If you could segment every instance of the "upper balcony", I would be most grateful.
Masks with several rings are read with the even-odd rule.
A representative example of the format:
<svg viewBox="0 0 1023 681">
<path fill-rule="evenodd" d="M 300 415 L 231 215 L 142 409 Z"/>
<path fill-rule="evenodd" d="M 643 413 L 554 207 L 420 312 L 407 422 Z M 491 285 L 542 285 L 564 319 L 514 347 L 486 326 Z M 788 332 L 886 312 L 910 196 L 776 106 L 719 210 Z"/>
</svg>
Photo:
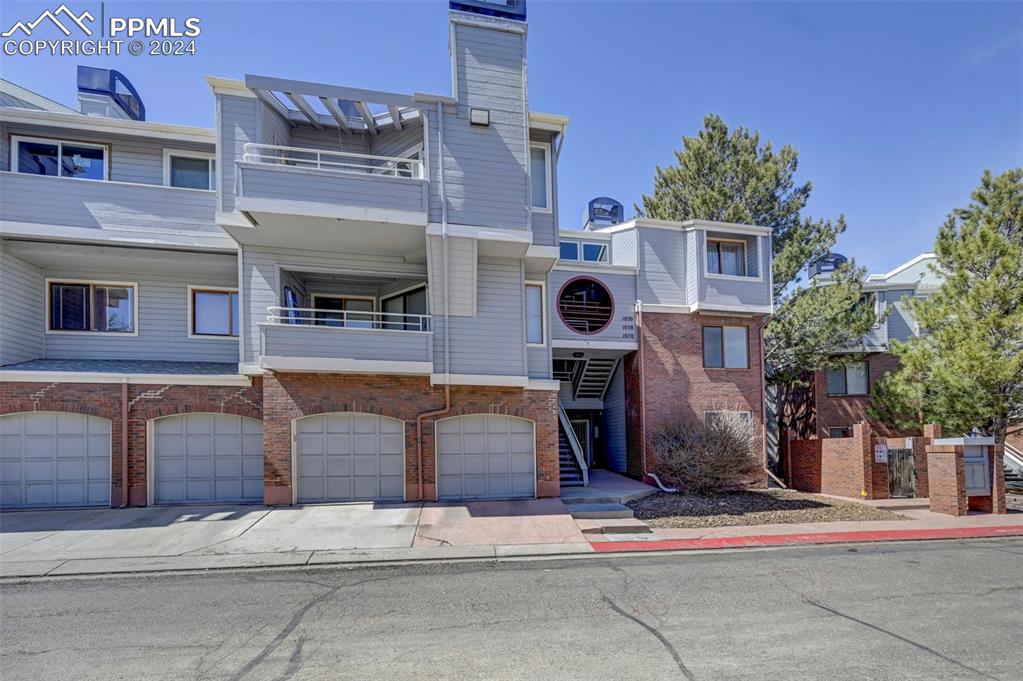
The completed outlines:
<svg viewBox="0 0 1023 681">
<path fill-rule="evenodd" d="M 8 236 L 59 237 L 154 242 L 216 248 L 233 246 L 214 221 L 216 194 L 211 191 L 113 181 L 49 176 L 3 171 L 0 175 L 0 223 L 3 233 Z"/>
<path fill-rule="evenodd" d="M 324 248 L 362 249 L 378 253 L 383 246 L 399 252 L 414 235 L 420 248 L 428 220 L 429 174 L 425 161 L 428 124 L 420 103 L 414 96 L 247 75 L 244 89 L 249 99 L 221 103 L 221 132 L 224 170 L 221 187 L 222 223 L 241 244 L 319 249 Z"/>
</svg>

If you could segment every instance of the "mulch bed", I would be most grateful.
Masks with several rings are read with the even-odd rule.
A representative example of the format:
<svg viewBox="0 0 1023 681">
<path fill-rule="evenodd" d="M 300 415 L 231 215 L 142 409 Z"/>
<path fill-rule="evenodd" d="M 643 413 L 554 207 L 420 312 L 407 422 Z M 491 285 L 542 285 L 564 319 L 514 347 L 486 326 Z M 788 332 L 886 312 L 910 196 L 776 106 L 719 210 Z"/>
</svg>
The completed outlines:
<svg viewBox="0 0 1023 681">
<path fill-rule="evenodd" d="M 889 511 L 870 507 L 859 503 L 839 500 L 794 491 L 773 489 L 741 491 L 710 496 L 701 496 L 659 493 L 628 503 L 637 518 L 656 528 L 703 528 L 727 526 L 846 521 L 907 520 L 905 516 Z"/>
</svg>

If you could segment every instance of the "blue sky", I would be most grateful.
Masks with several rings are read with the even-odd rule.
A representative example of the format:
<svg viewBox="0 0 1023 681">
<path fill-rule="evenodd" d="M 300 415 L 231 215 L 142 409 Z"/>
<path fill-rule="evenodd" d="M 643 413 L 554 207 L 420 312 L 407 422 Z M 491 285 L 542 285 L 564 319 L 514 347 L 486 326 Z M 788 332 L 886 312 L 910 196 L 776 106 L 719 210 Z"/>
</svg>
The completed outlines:
<svg viewBox="0 0 1023 681">
<path fill-rule="evenodd" d="M 568 115 L 571 121 L 559 169 L 561 226 L 576 227 L 587 199 L 607 193 L 630 207 L 651 187 L 655 165 L 671 163 L 682 136 L 696 133 L 706 112 L 719 113 L 729 124 L 759 129 L 766 140 L 794 145 L 800 152 L 800 178 L 814 181 L 809 213 L 823 217 L 846 216 L 849 226 L 837 249 L 878 273 L 930 248 L 937 228 L 951 209 L 964 204 L 985 167 L 999 172 L 1023 162 L 1023 3 L 740 2 L 529 2 L 529 80 L 531 109 Z M 445 2 L 112 2 L 106 2 L 106 15 L 199 16 L 203 27 L 195 57 L 1 57 L 1 76 L 66 103 L 74 102 L 74 64 L 114 67 L 124 72 L 141 92 L 152 120 L 212 126 L 214 104 L 202 75 L 237 77 L 252 73 L 404 92 L 450 93 Z M 0 25 L 33 18 L 45 7 L 60 4 L 5 1 L 0 7 Z M 99 2 L 68 2 L 72 9 L 98 12 Z"/>
</svg>

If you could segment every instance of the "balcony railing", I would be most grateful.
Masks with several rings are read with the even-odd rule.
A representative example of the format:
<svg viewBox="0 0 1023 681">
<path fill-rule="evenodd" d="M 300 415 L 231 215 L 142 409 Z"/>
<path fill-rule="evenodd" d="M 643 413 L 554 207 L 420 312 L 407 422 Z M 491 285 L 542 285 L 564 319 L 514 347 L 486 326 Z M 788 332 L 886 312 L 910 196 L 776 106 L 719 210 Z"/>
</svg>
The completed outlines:
<svg viewBox="0 0 1023 681">
<path fill-rule="evenodd" d="M 275 325 L 299 325 L 349 329 L 425 332 L 430 330 L 431 315 L 322 309 L 312 308 L 297 308 L 278 306 L 269 306 L 266 322 Z"/>
<path fill-rule="evenodd" d="M 421 160 L 409 158 L 372 155 L 253 143 L 246 143 L 243 148 L 244 152 L 243 161 L 278 166 L 313 169 L 329 172 L 420 179 L 424 179 L 424 165 Z"/>
</svg>

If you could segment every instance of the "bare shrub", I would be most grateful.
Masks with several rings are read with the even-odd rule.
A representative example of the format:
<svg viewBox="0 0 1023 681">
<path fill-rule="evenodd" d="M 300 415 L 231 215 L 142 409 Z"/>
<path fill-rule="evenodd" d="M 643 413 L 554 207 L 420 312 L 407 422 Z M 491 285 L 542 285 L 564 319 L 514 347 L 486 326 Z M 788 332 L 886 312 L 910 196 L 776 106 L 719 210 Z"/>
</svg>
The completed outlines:
<svg viewBox="0 0 1023 681">
<path fill-rule="evenodd" d="M 738 488 L 760 473 L 762 466 L 759 455 L 759 433 L 751 420 L 736 412 L 718 412 L 705 423 L 694 420 L 680 420 L 667 423 L 654 433 L 653 447 L 657 458 L 655 471 L 661 479 L 687 493 L 707 494 Z"/>
</svg>

